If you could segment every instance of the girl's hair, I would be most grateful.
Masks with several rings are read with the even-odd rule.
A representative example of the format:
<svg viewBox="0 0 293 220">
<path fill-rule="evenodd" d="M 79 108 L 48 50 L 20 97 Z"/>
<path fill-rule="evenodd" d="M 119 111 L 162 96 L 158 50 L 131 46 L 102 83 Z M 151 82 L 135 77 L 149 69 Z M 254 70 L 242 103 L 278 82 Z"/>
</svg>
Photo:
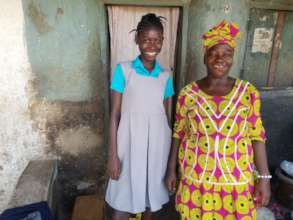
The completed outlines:
<svg viewBox="0 0 293 220">
<path fill-rule="evenodd" d="M 141 17 L 141 19 L 137 26 L 138 27 L 130 32 L 135 31 L 137 35 L 138 35 L 145 30 L 151 27 L 154 27 L 163 32 L 164 28 L 163 29 L 162 19 L 166 20 L 166 18 L 161 16 L 157 16 L 157 15 L 153 13 L 149 13 L 145 15 Z"/>
</svg>

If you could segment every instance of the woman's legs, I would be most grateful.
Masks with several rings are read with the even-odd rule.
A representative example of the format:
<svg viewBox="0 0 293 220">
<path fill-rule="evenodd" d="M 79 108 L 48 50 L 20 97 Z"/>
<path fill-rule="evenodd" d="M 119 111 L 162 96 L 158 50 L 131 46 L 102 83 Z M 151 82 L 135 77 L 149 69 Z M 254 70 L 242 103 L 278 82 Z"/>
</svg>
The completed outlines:
<svg viewBox="0 0 293 220">
<path fill-rule="evenodd" d="M 130 215 L 129 213 L 120 211 L 113 209 L 112 217 L 111 220 L 128 220 L 130 216 Z"/>
</svg>

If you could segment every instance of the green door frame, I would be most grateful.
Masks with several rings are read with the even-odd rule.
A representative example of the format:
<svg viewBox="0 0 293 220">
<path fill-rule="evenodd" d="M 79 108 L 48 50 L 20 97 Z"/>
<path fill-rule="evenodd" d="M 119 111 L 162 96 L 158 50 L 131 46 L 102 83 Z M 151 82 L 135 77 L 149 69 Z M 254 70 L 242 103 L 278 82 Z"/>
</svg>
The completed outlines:
<svg viewBox="0 0 293 220">
<path fill-rule="evenodd" d="M 275 85 L 276 71 L 278 60 L 279 53 L 280 39 L 282 38 L 282 34 L 284 23 L 285 12 L 283 11 L 293 11 L 293 0 L 250 0 L 249 3 L 250 13 L 249 18 L 251 15 L 251 10 L 255 8 L 256 9 L 271 10 L 276 12 L 277 14 L 276 20 L 274 26 L 275 30 L 273 41 L 273 45 L 271 53 L 271 58 L 269 59 L 267 80 L 265 84 L 265 82 L 257 82 L 263 84 L 264 87 L 274 87 Z M 243 65 L 245 65 L 245 61 L 244 59 Z M 249 49 L 247 45 L 246 50 Z M 251 23 L 252 22 L 249 22 L 249 27 Z M 246 56 L 247 55 L 245 51 L 245 58 Z M 246 36 L 249 36 L 249 32 L 248 35 Z"/>
</svg>

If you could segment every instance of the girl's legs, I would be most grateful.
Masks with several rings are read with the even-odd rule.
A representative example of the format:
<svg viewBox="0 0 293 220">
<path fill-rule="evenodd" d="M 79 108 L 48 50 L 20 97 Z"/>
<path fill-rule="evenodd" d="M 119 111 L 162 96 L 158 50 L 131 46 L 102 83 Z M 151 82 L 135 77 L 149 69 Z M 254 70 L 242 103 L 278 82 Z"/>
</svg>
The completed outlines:
<svg viewBox="0 0 293 220">
<path fill-rule="evenodd" d="M 113 209 L 112 217 L 111 220 L 128 220 L 130 217 L 131 216 L 130 213 L 120 211 Z M 144 213 L 143 211 L 142 218 L 140 219 L 145 220 L 152 220 L 153 214 L 148 207 L 147 209 L 146 207 L 146 211 Z"/>
<path fill-rule="evenodd" d="M 111 220 L 128 220 L 130 216 L 130 215 L 129 213 L 120 211 L 113 209 L 112 217 Z"/>
<path fill-rule="evenodd" d="M 142 220 L 152 220 L 152 215 L 153 217 L 152 213 L 149 208 L 146 208 L 145 212 L 142 214 Z"/>
</svg>

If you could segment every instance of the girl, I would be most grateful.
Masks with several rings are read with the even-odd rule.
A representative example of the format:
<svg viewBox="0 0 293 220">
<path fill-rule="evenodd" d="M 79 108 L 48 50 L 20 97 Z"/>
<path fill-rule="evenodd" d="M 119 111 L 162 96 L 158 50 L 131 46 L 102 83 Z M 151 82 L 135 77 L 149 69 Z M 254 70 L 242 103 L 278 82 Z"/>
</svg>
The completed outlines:
<svg viewBox="0 0 293 220">
<path fill-rule="evenodd" d="M 168 164 L 168 168 L 165 180 L 169 190 L 174 192 L 176 180 L 176 166 L 177 152 L 180 166 L 180 182 L 176 197 L 176 207 L 180 214 L 182 219 L 187 220 L 191 219 L 214 220 L 247 220 L 256 219 L 256 206 L 263 206 L 268 204 L 270 195 L 269 173 L 264 142 L 265 142 L 265 134 L 260 115 L 260 104 L 259 93 L 253 85 L 246 81 L 232 78 L 227 75 L 233 62 L 234 50 L 236 45 L 235 38 L 239 37 L 239 31 L 236 25 L 223 21 L 203 36 L 205 49 L 204 63 L 207 69 L 207 76 L 197 82 L 193 82 L 182 89 L 177 102 L 173 142 Z M 258 171 L 257 180 L 255 184 L 253 172 L 254 164 Z"/>
<path fill-rule="evenodd" d="M 114 210 L 112 219 L 117 220 L 128 219 L 131 213 L 137 213 L 144 212 L 142 219 L 151 219 L 151 213 L 158 210 L 169 200 L 168 193 L 163 181 L 166 169 L 171 140 L 171 131 L 169 127 L 166 112 L 170 112 L 166 109 L 171 101 L 171 97 L 174 93 L 171 77 L 169 72 L 162 68 L 156 60 L 157 56 L 161 50 L 163 42 L 163 26 L 160 18 L 154 14 L 147 14 L 142 17 L 141 21 L 137 25 L 135 41 L 139 48 L 140 54 L 136 59 L 130 62 L 124 62 L 117 65 L 111 85 L 111 97 L 112 103 L 110 119 L 109 144 L 108 162 L 107 167 L 110 178 L 106 194 L 106 201 Z"/>
</svg>

